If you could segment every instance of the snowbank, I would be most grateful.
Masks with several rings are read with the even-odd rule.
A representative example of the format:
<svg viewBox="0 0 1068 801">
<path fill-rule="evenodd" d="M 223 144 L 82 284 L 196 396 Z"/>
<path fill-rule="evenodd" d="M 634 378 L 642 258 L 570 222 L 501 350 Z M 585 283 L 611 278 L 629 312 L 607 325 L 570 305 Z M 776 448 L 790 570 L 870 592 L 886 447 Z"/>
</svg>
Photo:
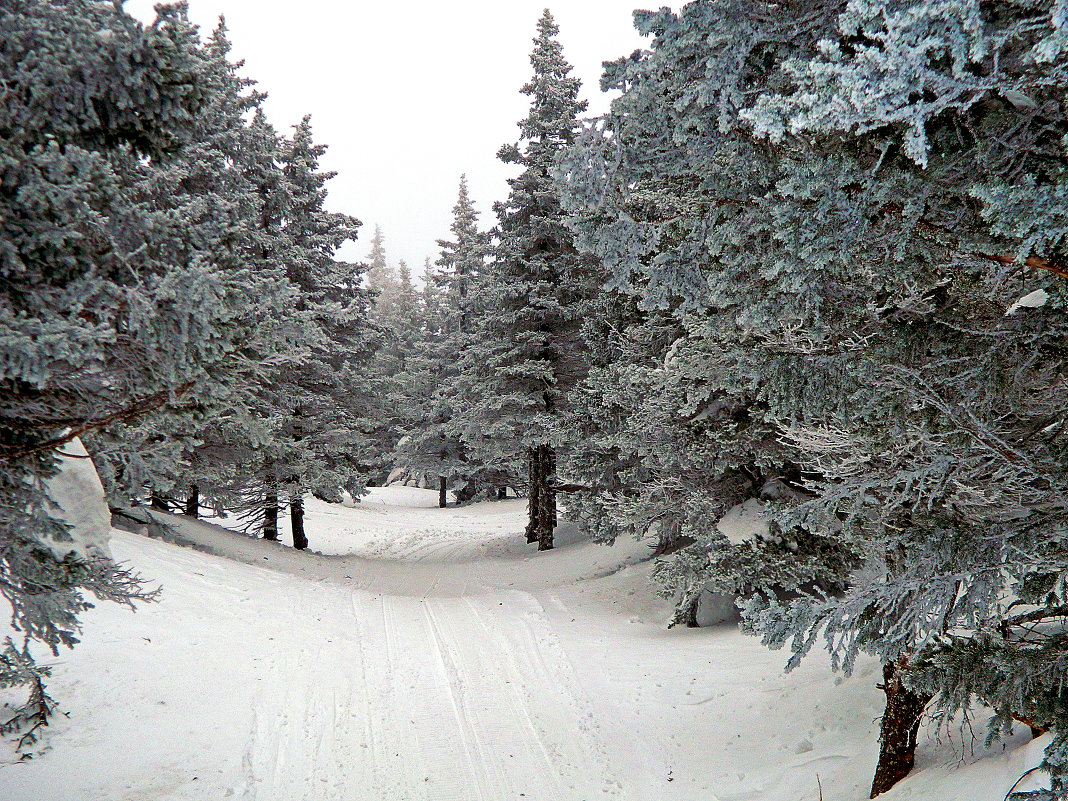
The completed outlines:
<svg viewBox="0 0 1068 801">
<path fill-rule="evenodd" d="M 110 557 L 109 544 L 111 525 L 111 516 L 102 484 L 91 460 L 80 439 L 75 438 L 60 450 L 60 471 L 47 484 L 47 494 L 59 508 L 58 517 L 71 526 L 70 534 L 74 541 L 62 541 L 42 536 L 42 543 L 61 561 L 71 553 L 84 560 L 94 557 Z"/>
</svg>

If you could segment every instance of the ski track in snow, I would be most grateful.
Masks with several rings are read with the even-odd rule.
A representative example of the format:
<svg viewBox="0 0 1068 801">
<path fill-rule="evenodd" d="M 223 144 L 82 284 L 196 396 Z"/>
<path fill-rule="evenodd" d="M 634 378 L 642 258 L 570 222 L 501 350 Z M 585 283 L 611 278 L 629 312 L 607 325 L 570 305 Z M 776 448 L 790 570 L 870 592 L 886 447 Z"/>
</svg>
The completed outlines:
<svg viewBox="0 0 1068 801">
<path fill-rule="evenodd" d="M 350 595 L 352 636 L 343 649 L 303 649 L 297 659 L 284 658 L 264 667 L 281 678 L 282 695 L 256 698 L 254 722 L 242 762 L 245 773 L 241 801 L 276 799 L 334 801 L 356 797 L 402 801 L 490 801 L 521 796 L 548 801 L 621 798 L 589 707 L 575 694 L 576 678 L 538 602 L 526 592 L 455 598 L 375 596 L 357 590 Z"/>
<path fill-rule="evenodd" d="M 626 798 L 615 775 L 590 703 L 541 603 L 531 592 L 506 588 L 510 575 L 490 576 L 471 559 L 477 540 L 423 527 L 393 541 L 388 553 L 392 565 L 432 562 L 430 569 L 407 574 L 407 595 L 389 592 L 399 579 L 379 576 L 365 563 L 346 569 L 344 559 L 326 557 L 333 569 L 314 594 L 278 581 L 276 632 L 299 630 L 302 622 L 332 617 L 331 642 L 305 642 L 279 649 L 258 667 L 273 680 L 261 682 L 252 699 L 251 723 L 241 758 L 241 777 L 227 795 L 245 801 L 493 801 L 525 797 L 537 801 L 594 801 Z M 263 543 L 238 538 L 223 544 L 216 537 L 211 547 L 258 566 Z M 306 555 L 268 549 L 273 568 L 291 572 Z M 367 548 L 378 552 L 382 540 L 372 539 Z M 346 608 L 343 625 L 338 622 L 338 605 Z M 339 571 L 352 580 L 338 583 Z"/>
<path fill-rule="evenodd" d="M 787 680 L 780 676 L 782 658 L 735 632 L 663 630 L 669 606 L 650 601 L 646 545 L 622 542 L 610 549 L 578 541 L 573 527 L 561 527 L 560 549 L 535 555 L 522 543 L 523 505 L 513 500 L 479 509 L 321 508 L 309 501 L 309 520 L 336 555 L 304 553 L 181 518 L 171 519 L 178 537 L 225 560 L 117 531 L 116 554 L 164 584 L 163 600 L 134 615 L 108 605 L 86 614 L 86 641 L 60 662 L 51 686 L 72 713 L 51 728 L 43 755 L 27 763 L 0 763 L 0 801 L 495 801 L 813 801 L 821 781 L 826 797 L 846 801 L 866 799 L 879 709 L 874 664 L 863 664 L 848 692 L 836 688 L 824 665 L 806 663 Z M 887 800 L 999 801 L 1013 778 L 1038 760 L 1038 744 L 1008 752 L 1007 768 L 983 759 L 974 779 L 960 785 L 942 768 L 951 749 L 920 754 L 932 767 L 921 784 L 903 783 Z"/>
</svg>

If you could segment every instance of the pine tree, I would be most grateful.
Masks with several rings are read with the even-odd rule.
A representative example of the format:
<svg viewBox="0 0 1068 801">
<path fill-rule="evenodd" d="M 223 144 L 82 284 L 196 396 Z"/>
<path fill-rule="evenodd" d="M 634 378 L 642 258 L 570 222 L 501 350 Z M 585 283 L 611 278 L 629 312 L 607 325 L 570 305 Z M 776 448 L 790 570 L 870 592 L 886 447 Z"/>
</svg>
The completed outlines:
<svg viewBox="0 0 1068 801">
<path fill-rule="evenodd" d="M 636 16 L 640 30 L 654 36 L 652 49 L 611 65 L 605 82 L 624 91 L 610 118 L 591 128 L 563 167 L 583 243 L 596 250 L 611 273 L 610 284 L 638 296 L 647 309 L 671 309 L 683 333 L 647 371 L 655 397 L 666 394 L 668 419 L 703 424 L 712 464 L 759 472 L 763 495 L 772 470 L 780 487 L 766 506 L 772 536 L 743 543 L 701 537 L 674 578 L 693 574 L 747 594 L 744 626 L 774 648 L 791 642 L 794 666 L 823 634 L 837 666 L 849 672 L 862 651 L 882 661 L 887 699 L 873 797 L 911 770 L 920 714 L 928 700 L 948 715 L 977 698 L 995 707 L 994 733 L 1015 718 L 1058 729 L 1058 628 L 1026 629 L 1061 615 L 1063 460 L 1057 435 L 1065 401 L 1057 386 L 1062 347 L 1059 179 L 1063 114 L 1048 92 L 1064 91 L 1059 28 L 1051 4 L 905 2 L 889 10 L 884 3 L 754 3 L 722 1 Z M 695 477 L 666 459 L 663 481 L 692 486 Z M 1058 784 L 1066 750 L 1059 738 L 1046 756 Z"/>
<path fill-rule="evenodd" d="M 204 103 L 193 121 L 192 141 L 174 158 L 162 164 L 132 161 L 123 178 L 140 202 L 138 214 L 153 220 L 153 239 L 145 245 L 161 259 L 180 264 L 200 264 L 225 281 L 230 290 L 218 299 L 228 306 L 231 318 L 244 324 L 246 343 L 239 356 L 215 367 L 211 382 L 203 382 L 178 400 L 130 425 L 112 427 L 89 443 L 117 504 L 151 491 L 156 508 L 171 508 L 167 500 L 186 495 L 186 505 L 196 514 L 202 501 L 219 512 L 243 508 L 250 478 L 243 472 L 256 458 L 255 446 L 269 440 L 272 435 L 262 416 L 255 413 L 258 386 L 271 374 L 302 359 L 308 348 L 308 329 L 302 316 L 292 310 L 297 289 L 288 279 L 282 264 L 270 255 L 278 251 L 280 194 L 283 180 L 277 161 L 279 141 L 259 110 L 263 95 L 250 89 L 252 82 L 239 76 L 240 63 L 231 63 L 225 25 L 222 21 L 201 50 Z"/>
<path fill-rule="evenodd" d="M 587 105 L 578 99 L 580 81 L 568 75 L 571 71 L 557 39 L 558 27 L 547 9 L 538 23 L 538 33 L 531 59 L 534 75 L 521 91 L 532 99 L 529 114 L 520 124 L 520 142 L 503 147 L 497 157 L 522 169 L 520 176 L 511 179 L 508 200 L 495 206 L 499 222 L 492 264 L 477 289 L 476 306 L 479 345 L 466 352 L 464 369 L 472 393 L 465 439 L 484 464 L 505 466 L 515 454 L 527 452 L 529 505 L 528 542 L 537 542 L 540 550 L 551 549 L 556 521 L 557 448 L 565 441 L 559 423 L 569 389 L 582 377 L 586 365 L 576 314 L 576 297 L 582 293 L 586 262 L 574 247 L 553 174 L 557 159 L 579 129 L 578 117 Z"/>
<path fill-rule="evenodd" d="M 23 648 L 9 643 L 0 654 L 0 686 L 31 682 L 35 719 L 48 704 L 41 681 L 47 670 L 34 664 L 27 644 L 37 641 L 54 651 L 77 642 L 79 614 L 91 605 L 83 595 L 130 604 L 147 596 L 140 581 L 100 553 L 82 553 L 74 539 L 82 533 L 66 524 L 48 494 L 48 480 L 59 471 L 59 453 L 83 434 L 119 420 L 130 420 L 188 392 L 217 364 L 237 352 L 237 332 L 227 326 L 213 295 L 222 289 L 204 269 L 158 261 L 143 247 L 152 232 L 118 175 L 133 155 L 148 162 L 165 161 L 188 140 L 190 123 L 204 99 L 199 86 L 201 65 L 181 7 L 160 7 L 156 21 L 145 28 L 111 4 L 71 2 L 18 3 L 0 7 L 0 69 L 6 93 L 0 115 L 0 354 L 0 593 L 10 605 L 14 628 L 23 634 Z M 189 287 L 188 297 L 173 290 Z"/>
<path fill-rule="evenodd" d="M 677 16 L 669 12 L 636 14 L 639 30 L 654 37 L 650 50 L 609 65 L 602 85 L 623 91 L 607 118 L 590 125 L 560 168 L 580 245 L 598 254 L 607 272 L 603 283 L 622 294 L 600 311 L 604 353 L 582 392 L 585 418 L 573 423 L 597 449 L 578 454 L 572 473 L 589 489 L 577 494 L 575 505 L 585 524 L 607 541 L 622 533 L 657 535 L 659 553 L 678 553 L 657 563 L 656 577 L 679 604 L 674 622 L 693 623 L 701 591 L 748 594 L 761 587 L 782 591 L 815 584 L 828 591 L 841 586 L 854 558 L 846 550 L 809 530 L 732 544 L 714 525 L 732 506 L 748 500 L 774 507 L 801 495 L 804 471 L 798 452 L 782 445 L 773 407 L 779 382 L 790 388 L 792 363 L 762 347 L 761 340 L 784 321 L 810 314 L 797 288 L 759 269 L 760 258 L 798 262 L 789 248 L 775 249 L 775 231 L 762 219 L 759 199 L 775 189 L 783 152 L 756 142 L 737 122 L 745 87 L 761 87 L 770 64 L 797 52 L 796 21 L 787 14 L 757 13 L 754 3 L 693 3 Z M 734 55 L 744 39 L 753 56 L 739 61 Z"/>
<path fill-rule="evenodd" d="M 478 230 L 478 215 L 469 196 L 466 179 L 462 176 L 456 204 L 453 208 L 452 240 L 438 240 L 442 251 L 435 270 L 428 273 L 421 335 L 405 365 L 403 381 L 406 389 L 400 402 L 408 409 L 405 422 L 406 433 L 395 450 L 394 461 L 408 475 L 436 485 L 439 492 L 439 506 L 445 507 L 449 484 L 461 501 L 474 497 L 485 482 L 493 480 L 470 455 L 462 439 L 463 404 L 464 398 L 460 368 L 464 353 L 471 345 L 474 328 L 470 290 L 484 268 L 488 245 L 486 235 Z"/>
<path fill-rule="evenodd" d="M 396 270 L 389 263 L 387 258 L 383 233 L 380 226 L 376 224 L 371 242 L 367 274 L 368 287 L 376 294 L 374 301 L 375 307 L 375 317 L 391 322 L 397 318 L 396 302 L 400 287 L 400 280 Z"/>
<path fill-rule="evenodd" d="M 362 283 L 362 266 L 335 259 L 336 250 L 345 242 L 355 238 L 359 222 L 350 216 L 325 210 L 326 184 L 335 173 L 319 171 L 318 163 L 327 147 L 313 143 L 309 116 L 304 118 L 281 148 L 280 163 L 285 190 L 279 235 L 284 249 L 279 255 L 288 277 L 299 291 L 293 301 L 316 336 L 308 358 L 268 383 L 265 396 L 275 416 L 277 444 L 267 457 L 290 508 L 294 548 L 303 549 L 309 544 L 303 525 L 303 500 L 307 492 L 337 503 L 342 487 L 357 495 L 364 489 L 359 470 L 365 453 L 364 426 L 371 391 L 363 377 L 375 341 L 367 321 L 370 300 Z"/>
<path fill-rule="evenodd" d="M 873 568 L 840 598 L 801 600 L 788 610 L 770 605 L 760 619 L 773 642 L 790 629 L 798 639 L 820 630 L 845 661 L 862 648 L 883 659 L 888 700 L 929 697 L 944 716 L 979 701 L 992 707 L 991 737 L 1010 729 L 1012 719 L 1058 732 L 1045 757 L 1057 792 L 1064 792 L 1068 747 L 1062 710 L 1063 590 L 1060 584 L 1065 565 L 1064 450 L 1057 433 L 1065 411 L 1061 372 L 1065 341 L 1063 235 L 1063 144 L 1068 122 L 1061 103 L 1068 73 L 1062 54 L 1064 37 L 1058 4 L 908 2 L 885 15 L 866 4 L 852 5 L 825 46 L 807 61 L 785 64 L 792 87 L 757 104 L 749 115 L 758 129 L 779 138 L 785 128 L 810 137 L 849 134 L 848 149 L 874 167 L 875 183 L 841 186 L 864 211 L 860 227 L 895 231 L 892 271 L 903 286 L 890 293 L 876 283 L 865 292 L 882 323 L 865 345 L 879 360 L 845 413 L 787 430 L 819 462 L 823 476 L 818 498 L 796 510 L 810 521 L 835 519 L 842 537 L 866 543 Z M 912 750 L 888 734 L 884 717 L 883 755 L 871 794 L 882 792 L 911 767 Z M 931 104 L 913 94 L 918 84 L 939 100 Z"/>
</svg>

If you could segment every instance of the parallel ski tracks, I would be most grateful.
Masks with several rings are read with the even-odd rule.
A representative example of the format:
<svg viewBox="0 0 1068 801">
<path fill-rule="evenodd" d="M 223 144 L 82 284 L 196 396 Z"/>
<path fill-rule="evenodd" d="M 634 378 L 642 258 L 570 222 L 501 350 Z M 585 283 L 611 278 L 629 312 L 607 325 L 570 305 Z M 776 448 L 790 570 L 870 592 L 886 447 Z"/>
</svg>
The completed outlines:
<svg viewBox="0 0 1068 801">
<path fill-rule="evenodd" d="M 348 596 L 351 630 L 326 642 L 309 642 L 264 661 L 265 681 L 257 696 L 252 727 L 242 762 L 245 780 L 234 794 L 243 801 L 492 801 L 525 797 L 537 801 L 604 801 L 622 798 L 587 700 L 581 697 L 575 674 L 539 602 L 528 593 L 516 591 L 461 597 L 435 597 L 432 584 L 423 598 L 338 589 L 334 601 Z M 303 616 L 318 614 L 297 597 L 280 598 L 295 624 Z"/>
</svg>

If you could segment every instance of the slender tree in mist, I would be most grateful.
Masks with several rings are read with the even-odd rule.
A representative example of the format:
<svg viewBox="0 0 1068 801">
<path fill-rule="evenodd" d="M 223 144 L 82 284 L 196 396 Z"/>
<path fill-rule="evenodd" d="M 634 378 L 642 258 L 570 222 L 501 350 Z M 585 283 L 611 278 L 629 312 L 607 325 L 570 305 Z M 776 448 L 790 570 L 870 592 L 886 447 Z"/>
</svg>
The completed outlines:
<svg viewBox="0 0 1068 801">
<path fill-rule="evenodd" d="M 484 279 L 476 283 L 477 344 L 464 353 L 464 371 L 469 378 L 472 394 L 466 438 L 476 450 L 487 454 L 525 451 L 528 464 L 529 521 L 525 535 L 542 550 L 552 548 L 556 521 L 557 449 L 566 437 L 559 424 L 568 391 L 581 377 L 585 368 L 584 350 L 576 317 L 575 297 L 588 288 L 583 284 L 585 263 L 574 247 L 554 177 L 555 162 L 579 131 L 578 117 L 587 107 L 578 97 L 580 83 L 565 60 L 557 37 L 559 29 L 547 9 L 540 21 L 531 60 L 534 76 L 520 91 L 531 98 L 530 112 L 519 124 L 520 142 L 503 147 L 497 156 L 504 162 L 521 168 L 520 176 L 510 179 L 508 200 L 496 205 L 498 241 Z"/>
<path fill-rule="evenodd" d="M 468 194 L 466 178 L 461 178 L 457 201 L 454 205 L 450 239 L 439 240 L 441 255 L 434 268 L 427 273 L 422 316 L 421 336 L 405 366 L 406 433 L 395 451 L 395 463 L 410 476 L 417 476 L 438 489 L 440 506 L 445 506 L 450 485 L 460 501 L 467 500 L 476 494 L 484 481 L 491 480 L 479 458 L 463 441 L 465 404 L 464 381 L 461 371 L 464 354 L 472 344 L 475 328 L 471 302 L 473 285 L 482 275 L 488 250 L 488 236 L 478 230 L 478 215 Z"/>
</svg>

